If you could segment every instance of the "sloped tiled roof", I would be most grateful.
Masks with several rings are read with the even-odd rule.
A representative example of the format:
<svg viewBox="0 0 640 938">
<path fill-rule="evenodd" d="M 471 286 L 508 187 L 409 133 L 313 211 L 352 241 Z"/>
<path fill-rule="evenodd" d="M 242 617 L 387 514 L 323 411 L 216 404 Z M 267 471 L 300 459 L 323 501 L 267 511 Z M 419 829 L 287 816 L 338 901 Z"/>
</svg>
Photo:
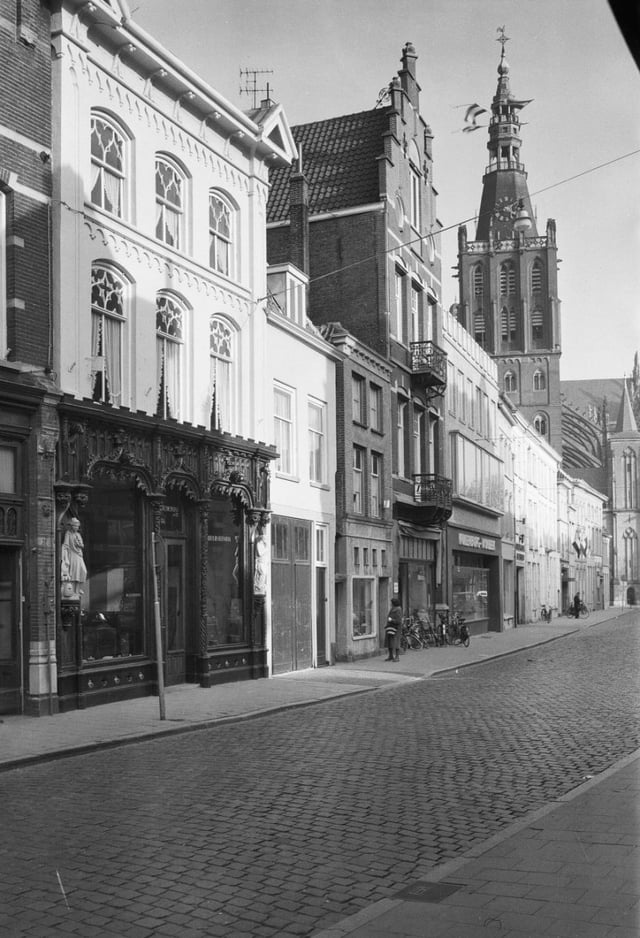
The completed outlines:
<svg viewBox="0 0 640 938">
<path fill-rule="evenodd" d="M 603 401 L 606 396 L 608 407 L 609 422 L 616 420 L 622 395 L 623 385 L 623 378 L 612 378 L 610 379 L 596 379 L 564 380 L 560 382 L 560 389 L 563 400 L 575 410 L 590 419 L 602 408 Z"/>
<path fill-rule="evenodd" d="M 387 111 L 382 108 L 291 127 L 297 146 L 302 149 L 302 162 L 309 189 L 310 215 L 353 207 L 379 201 L 378 157 L 384 153 L 383 134 L 389 125 Z M 270 174 L 271 187 L 267 213 L 268 222 L 284 221 L 289 218 L 289 177 L 296 167 L 275 167 Z"/>
</svg>

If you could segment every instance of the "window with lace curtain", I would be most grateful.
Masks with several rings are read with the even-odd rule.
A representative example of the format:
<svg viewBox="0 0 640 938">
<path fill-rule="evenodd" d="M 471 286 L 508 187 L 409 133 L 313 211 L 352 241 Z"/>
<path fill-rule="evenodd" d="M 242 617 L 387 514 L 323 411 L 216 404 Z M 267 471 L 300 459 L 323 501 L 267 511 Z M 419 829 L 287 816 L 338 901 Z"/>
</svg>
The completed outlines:
<svg viewBox="0 0 640 938">
<path fill-rule="evenodd" d="M 231 386 L 233 359 L 233 334 L 231 329 L 225 321 L 215 316 L 210 319 L 210 381 L 212 397 L 211 422 L 211 429 L 230 432 L 232 428 L 232 420 L 231 407 L 232 401 Z"/>
<path fill-rule="evenodd" d="M 92 401 L 117 406 L 122 405 L 123 379 L 123 339 L 125 324 L 125 300 L 127 289 L 127 283 L 116 271 L 101 263 L 93 263 L 91 274 L 91 358 Z"/>
<path fill-rule="evenodd" d="M 126 139 L 115 123 L 103 115 L 93 114 L 91 120 L 91 202 L 98 207 L 119 217 L 124 217 Z"/>
<path fill-rule="evenodd" d="M 156 351 L 158 396 L 156 416 L 166 419 L 168 418 L 181 419 L 182 397 L 182 356 L 184 332 L 185 308 L 178 299 L 168 294 L 161 293 L 156 296 Z"/>
<path fill-rule="evenodd" d="M 231 276 L 232 270 L 233 226 L 234 214 L 228 202 L 215 192 L 210 192 L 209 197 L 209 252 L 211 268 L 227 276 Z"/>
<path fill-rule="evenodd" d="M 167 245 L 181 251 L 184 245 L 184 213 L 185 179 L 178 167 L 167 158 L 162 156 L 157 156 L 155 166 L 156 214 L 156 237 Z"/>
</svg>

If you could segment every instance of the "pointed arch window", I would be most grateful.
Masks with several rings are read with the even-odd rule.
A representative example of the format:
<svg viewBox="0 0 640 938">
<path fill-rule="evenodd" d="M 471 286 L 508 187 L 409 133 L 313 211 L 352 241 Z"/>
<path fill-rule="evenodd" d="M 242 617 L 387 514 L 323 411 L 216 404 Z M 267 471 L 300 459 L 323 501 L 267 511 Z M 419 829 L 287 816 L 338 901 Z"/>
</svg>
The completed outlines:
<svg viewBox="0 0 640 938">
<path fill-rule="evenodd" d="M 183 250 L 184 240 L 184 220 L 185 176 L 172 161 L 163 156 L 157 156 L 155 166 L 156 216 L 156 237 L 169 246 L 179 250 Z"/>
<path fill-rule="evenodd" d="M 174 296 L 162 293 L 156 296 L 156 351 L 158 396 L 156 416 L 166 419 L 169 418 L 181 420 L 183 372 L 183 347 L 186 310 L 184 305 Z"/>
<path fill-rule="evenodd" d="M 534 294 L 540 294 L 542 291 L 543 269 L 542 262 L 537 258 L 532 265 L 531 276 L 531 292 Z"/>
<path fill-rule="evenodd" d="M 515 340 L 516 336 L 516 317 L 514 308 L 508 309 L 506 306 L 501 309 L 501 334 L 504 341 L 510 342 Z"/>
<path fill-rule="evenodd" d="M 209 195 L 209 262 L 211 268 L 227 276 L 232 275 L 233 243 L 234 233 L 235 213 L 228 201 L 221 197 L 220 194 L 212 191 Z"/>
<path fill-rule="evenodd" d="M 211 429 L 228 431 L 232 431 L 232 387 L 233 347 L 233 331 L 221 317 L 213 316 L 210 321 L 210 381 L 212 397 L 211 420 Z"/>
<path fill-rule="evenodd" d="M 500 265 L 499 273 L 500 293 L 503 296 L 510 296 L 515 295 L 515 268 L 513 263 L 509 261 Z"/>
<path fill-rule="evenodd" d="M 635 530 L 628 528 L 624 532 L 623 536 L 624 564 L 624 578 L 628 581 L 632 581 L 637 580 L 639 575 L 638 564 L 638 536 Z"/>
<path fill-rule="evenodd" d="M 515 373 L 511 371 L 507 371 L 504 376 L 504 388 L 505 392 L 509 393 L 517 391 L 517 378 Z"/>
<path fill-rule="evenodd" d="M 537 305 L 533 310 L 531 316 L 532 339 L 536 343 L 541 343 L 544 339 L 544 314 L 542 309 Z"/>
<path fill-rule="evenodd" d="M 475 297 L 482 297 L 484 290 L 484 273 L 481 265 L 477 264 L 473 269 L 472 279 L 473 277 L 473 292 Z"/>
<path fill-rule="evenodd" d="M 123 384 L 123 340 L 125 324 L 125 301 L 128 284 L 116 271 L 101 263 L 94 263 L 91 272 L 91 345 L 92 367 L 92 401 L 121 407 Z"/>
<path fill-rule="evenodd" d="M 535 415 L 533 422 L 534 427 L 538 434 L 544 438 L 547 438 L 548 434 L 548 421 L 546 415 L 539 413 Z"/>
<path fill-rule="evenodd" d="M 624 451 L 622 458 L 623 481 L 624 501 L 624 508 L 634 509 L 638 507 L 638 491 L 637 458 L 636 453 L 630 448 Z"/>
<path fill-rule="evenodd" d="M 116 123 L 102 114 L 94 113 L 91 118 L 91 202 L 98 207 L 118 217 L 124 217 L 126 138 Z"/>
<path fill-rule="evenodd" d="M 536 391 L 546 390 L 546 374 L 541 370 L 539 369 L 534 372 L 533 379 L 533 389 Z"/>
<path fill-rule="evenodd" d="M 482 312 L 478 312 L 473 316 L 474 339 L 481 347 L 486 348 L 486 323 L 484 315 Z"/>
</svg>

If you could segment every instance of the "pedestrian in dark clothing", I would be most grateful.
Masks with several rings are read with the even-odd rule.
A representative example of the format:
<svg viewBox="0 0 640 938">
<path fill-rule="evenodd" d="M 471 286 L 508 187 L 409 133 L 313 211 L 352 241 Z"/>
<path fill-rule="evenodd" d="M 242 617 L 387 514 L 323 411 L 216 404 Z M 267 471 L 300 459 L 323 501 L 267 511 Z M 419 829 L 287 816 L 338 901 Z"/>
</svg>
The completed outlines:
<svg viewBox="0 0 640 938">
<path fill-rule="evenodd" d="M 386 661 L 399 661 L 399 652 L 403 613 L 399 597 L 394 596 L 391 601 L 391 606 L 389 611 L 385 628 L 385 643 L 388 649 L 388 656 Z"/>
<path fill-rule="evenodd" d="M 573 613 L 576 619 L 578 619 L 581 605 L 580 594 L 576 593 L 574 597 L 573 606 Z"/>
</svg>

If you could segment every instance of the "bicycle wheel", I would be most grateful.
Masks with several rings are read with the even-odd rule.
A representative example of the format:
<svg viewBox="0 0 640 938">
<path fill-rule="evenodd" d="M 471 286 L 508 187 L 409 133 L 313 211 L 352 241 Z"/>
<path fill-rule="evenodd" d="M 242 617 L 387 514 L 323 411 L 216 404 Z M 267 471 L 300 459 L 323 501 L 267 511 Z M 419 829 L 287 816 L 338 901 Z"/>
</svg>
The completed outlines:
<svg viewBox="0 0 640 938">
<path fill-rule="evenodd" d="M 470 637 L 468 636 L 466 636 L 463 640 L 462 644 L 463 642 L 464 647 L 469 647 L 470 643 Z"/>
<path fill-rule="evenodd" d="M 589 614 L 589 609 L 584 604 L 582 607 L 581 605 L 579 616 L 580 614 L 580 618 L 588 618 Z"/>
</svg>

